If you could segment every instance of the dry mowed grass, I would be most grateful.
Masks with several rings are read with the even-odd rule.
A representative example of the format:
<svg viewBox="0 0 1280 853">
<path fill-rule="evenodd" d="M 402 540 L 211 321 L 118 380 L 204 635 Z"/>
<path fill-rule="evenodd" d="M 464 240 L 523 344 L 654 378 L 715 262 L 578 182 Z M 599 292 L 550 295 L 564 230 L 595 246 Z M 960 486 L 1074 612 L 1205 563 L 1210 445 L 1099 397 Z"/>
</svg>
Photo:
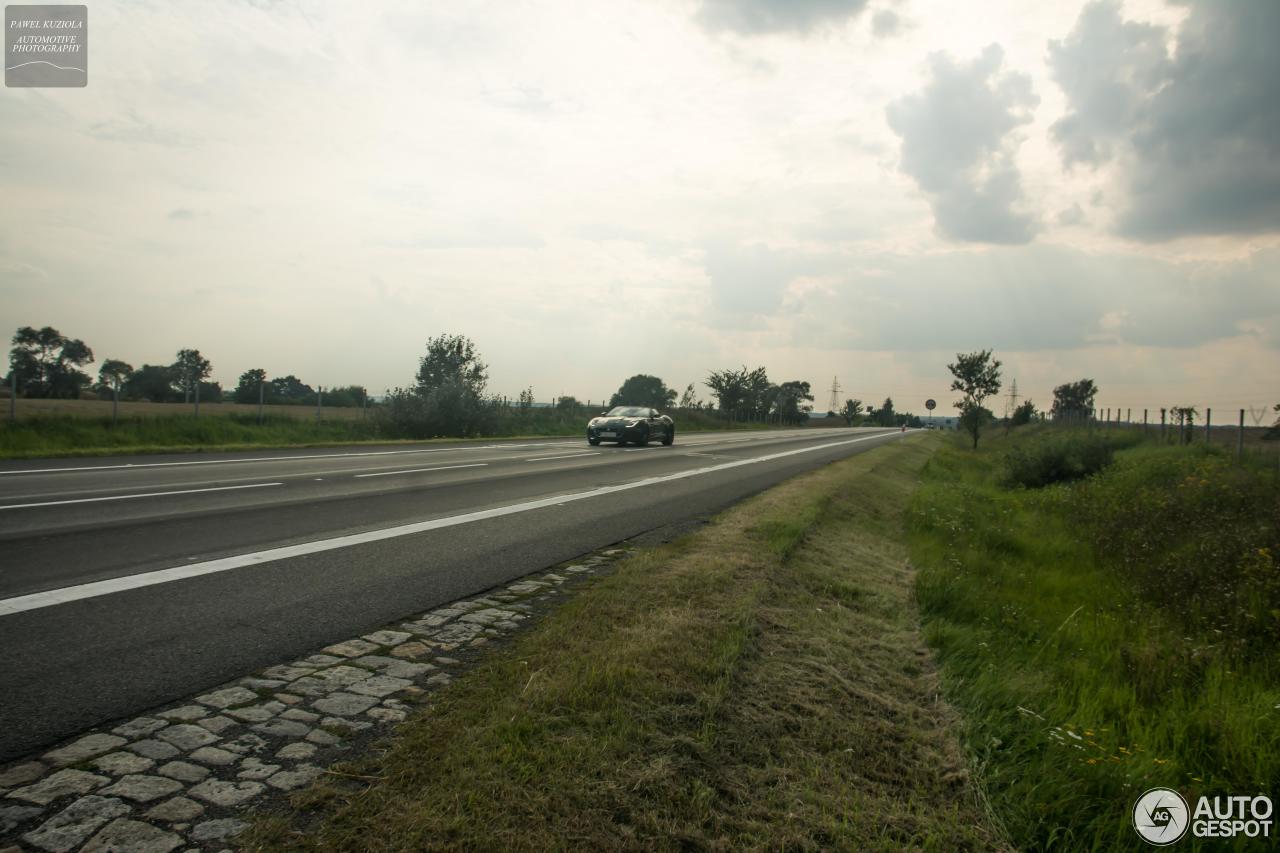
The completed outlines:
<svg viewBox="0 0 1280 853">
<path fill-rule="evenodd" d="M 16 413 L 19 420 L 50 416 L 68 416 L 94 418 L 109 418 L 113 412 L 111 400 L 34 399 L 20 398 L 16 402 Z M 140 417 L 162 417 L 194 415 L 194 406 L 189 404 L 123 401 L 118 404 L 121 418 Z M 235 415 L 256 416 L 258 412 L 257 404 L 215 403 L 201 403 L 199 411 L 202 418 Z M 302 419 L 316 419 L 315 406 L 265 405 L 262 412 L 268 416 Z M 355 420 L 362 419 L 362 409 L 354 407 L 339 408 L 323 407 L 322 418 Z M 8 400 L 4 400 L 5 410 L 6 417 Z"/>
</svg>

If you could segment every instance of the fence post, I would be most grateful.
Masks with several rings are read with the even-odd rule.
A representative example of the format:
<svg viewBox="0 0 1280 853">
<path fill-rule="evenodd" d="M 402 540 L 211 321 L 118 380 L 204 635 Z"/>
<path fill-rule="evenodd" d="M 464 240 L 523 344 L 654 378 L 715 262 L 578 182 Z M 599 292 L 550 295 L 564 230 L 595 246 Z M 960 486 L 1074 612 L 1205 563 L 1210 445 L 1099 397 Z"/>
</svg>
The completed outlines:
<svg viewBox="0 0 1280 853">
<path fill-rule="evenodd" d="M 1160 434 L 1161 442 L 1165 444 L 1167 431 L 1166 418 L 1167 411 L 1165 408 L 1161 408 L 1161 421 Z"/>
<path fill-rule="evenodd" d="M 118 377 L 113 384 L 113 409 L 112 424 L 114 428 L 117 424 L 118 416 L 118 400 L 120 383 Z"/>
<path fill-rule="evenodd" d="M 259 397 L 258 404 L 257 421 L 260 426 L 263 422 L 264 390 L 265 382 L 265 378 L 259 383 Z"/>
<path fill-rule="evenodd" d="M 194 416 L 197 420 L 199 416 L 200 392 L 200 382 L 198 376 L 195 381 L 194 396 Z"/>
<path fill-rule="evenodd" d="M 1240 408 L 1239 415 L 1239 423 L 1237 437 L 1237 443 L 1236 454 L 1237 460 L 1241 460 L 1243 451 L 1244 425 L 1245 410 Z"/>
<path fill-rule="evenodd" d="M 1205 440 L 1206 444 L 1211 443 L 1211 408 L 1206 407 L 1205 435 Z"/>
<path fill-rule="evenodd" d="M 1144 408 L 1143 413 L 1143 429 L 1144 435 L 1148 432 L 1148 410 Z"/>
<path fill-rule="evenodd" d="M 322 402 L 323 386 L 317 386 L 317 408 L 316 417 L 319 422 L 322 418 Z"/>
<path fill-rule="evenodd" d="M 10 379 L 11 390 L 9 419 L 11 423 L 16 423 L 17 378 L 15 370 L 11 368 Z"/>
<path fill-rule="evenodd" d="M 363 389 L 362 402 L 362 420 L 367 420 L 367 410 L 368 396 L 367 389 Z"/>
</svg>

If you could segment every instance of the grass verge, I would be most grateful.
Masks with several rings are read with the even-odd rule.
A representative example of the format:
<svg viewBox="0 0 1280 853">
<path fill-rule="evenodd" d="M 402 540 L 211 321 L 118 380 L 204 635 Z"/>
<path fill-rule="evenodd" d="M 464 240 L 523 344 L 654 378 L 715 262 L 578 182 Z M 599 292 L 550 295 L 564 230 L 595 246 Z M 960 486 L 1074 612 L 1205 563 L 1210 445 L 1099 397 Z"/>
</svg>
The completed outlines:
<svg viewBox="0 0 1280 853">
<path fill-rule="evenodd" d="M 585 849 L 902 849 L 987 849 L 1001 846 L 978 805 L 931 662 L 917 627 L 902 531 L 904 507 L 936 439 L 920 436 L 850 458 L 783 484 L 739 505 L 694 534 L 632 558 L 432 700 L 383 750 L 366 755 L 294 799 L 296 814 L 260 819 L 245 846 L 276 850 Z"/>
<path fill-rule="evenodd" d="M 255 414 L 219 413 L 216 404 L 209 404 L 198 419 L 186 414 L 122 417 L 114 425 L 109 417 L 68 414 L 51 414 L 0 423 L 0 459 L 109 455 L 119 453 L 169 453 L 285 447 L 309 447 L 348 444 L 435 440 L 406 438 L 373 411 L 366 419 L 351 418 L 350 414 L 318 420 L 278 414 L 265 417 L 260 424 Z M 584 436 L 588 416 L 549 410 L 536 410 L 526 413 L 508 413 L 499 419 L 493 432 L 478 439 Z M 676 413 L 678 432 L 776 428 L 761 424 L 727 423 L 702 412 Z M 67 405 L 93 401 L 62 401 Z M 458 440 L 443 436 L 438 440 Z"/>
<path fill-rule="evenodd" d="M 1090 439 L 1032 427 L 1006 439 L 993 436 L 976 454 L 954 442 L 930 459 L 909 513 L 910 539 L 927 636 L 939 652 L 948 696 L 964 715 L 963 737 L 996 813 L 1021 849 L 1148 849 L 1129 825 L 1137 795 L 1157 785 L 1180 791 L 1193 806 L 1200 795 L 1271 795 L 1280 791 L 1280 614 L 1280 483 L 1272 469 L 1236 463 L 1218 448 L 1138 446 L 1117 449 L 1113 460 L 1086 479 L 1036 489 L 1010 488 L 1010 473 L 1027 470 L 1027 459 L 1063 455 L 1064 441 L 1088 450 Z M 1195 839 L 1189 834 L 1178 847 L 1227 849 L 1223 840 Z M 1064 480 L 1079 473 L 1067 466 Z"/>
</svg>

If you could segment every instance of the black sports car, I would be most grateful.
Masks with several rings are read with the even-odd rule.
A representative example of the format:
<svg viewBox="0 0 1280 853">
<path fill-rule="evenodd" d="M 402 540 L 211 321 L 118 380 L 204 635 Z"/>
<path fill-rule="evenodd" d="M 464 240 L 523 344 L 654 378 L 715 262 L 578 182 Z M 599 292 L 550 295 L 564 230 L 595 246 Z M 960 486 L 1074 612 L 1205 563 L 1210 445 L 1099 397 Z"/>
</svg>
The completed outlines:
<svg viewBox="0 0 1280 853">
<path fill-rule="evenodd" d="M 615 441 L 620 445 L 632 442 L 644 446 L 651 440 L 661 438 L 663 445 L 672 445 L 675 435 L 675 427 L 672 419 L 651 408 L 630 406 L 618 406 L 590 421 L 587 428 L 587 439 L 590 445 L 597 445 L 603 440 Z"/>
</svg>

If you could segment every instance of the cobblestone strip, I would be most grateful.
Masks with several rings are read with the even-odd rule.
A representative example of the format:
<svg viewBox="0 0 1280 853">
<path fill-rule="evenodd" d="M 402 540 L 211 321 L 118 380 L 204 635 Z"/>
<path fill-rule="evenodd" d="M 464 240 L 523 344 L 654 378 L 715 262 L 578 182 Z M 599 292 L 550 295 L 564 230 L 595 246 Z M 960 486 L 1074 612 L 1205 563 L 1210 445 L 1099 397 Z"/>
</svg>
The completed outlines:
<svg viewBox="0 0 1280 853">
<path fill-rule="evenodd" d="M 271 667 L 173 705 L 88 732 L 53 749 L 0 768 L 0 853 L 102 851 L 234 850 L 234 838 L 247 828 L 246 813 L 271 797 L 306 786 L 332 762 L 348 758 L 352 740 L 391 731 L 423 694 L 448 684 L 486 644 L 515 632 L 542 606 L 571 589 L 574 579 L 594 574 L 629 551 L 611 548 L 554 571 L 531 575 L 472 599 L 457 601 L 371 633 L 328 646 L 307 657 Z"/>
</svg>

